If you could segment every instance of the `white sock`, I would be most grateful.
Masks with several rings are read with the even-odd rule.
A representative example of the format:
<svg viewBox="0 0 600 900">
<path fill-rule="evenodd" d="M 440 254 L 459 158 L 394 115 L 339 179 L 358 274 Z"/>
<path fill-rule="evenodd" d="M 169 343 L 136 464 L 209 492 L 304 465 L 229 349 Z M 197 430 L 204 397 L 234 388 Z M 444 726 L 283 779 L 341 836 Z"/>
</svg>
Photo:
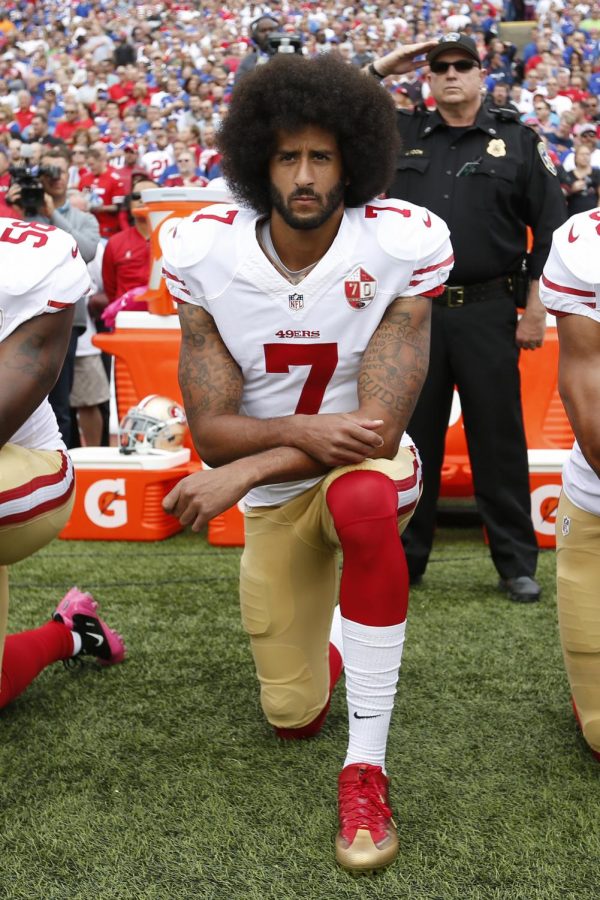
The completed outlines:
<svg viewBox="0 0 600 900">
<path fill-rule="evenodd" d="M 73 649 L 72 656 L 76 656 L 81 651 L 82 647 L 82 639 L 80 635 L 76 632 L 72 630 L 71 634 L 73 642 Z"/>
<path fill-rule="evenodd" d="M 381 766 L 384 772 L 386 747 L 403 649 L 406 621 L 397 625 L 381 627 L 363 625 L 341 617 L 341 624 L 349 723 L 349 742 L 344 766 L 361 762 Z"/>
<path fill-rule="evenodd" d="M 336 648 L 343 660 L 343 648 L 342 625 L 342 619 L 339 605 L 336 605 L 333 616 L 329 640 Z"/>
</svg>

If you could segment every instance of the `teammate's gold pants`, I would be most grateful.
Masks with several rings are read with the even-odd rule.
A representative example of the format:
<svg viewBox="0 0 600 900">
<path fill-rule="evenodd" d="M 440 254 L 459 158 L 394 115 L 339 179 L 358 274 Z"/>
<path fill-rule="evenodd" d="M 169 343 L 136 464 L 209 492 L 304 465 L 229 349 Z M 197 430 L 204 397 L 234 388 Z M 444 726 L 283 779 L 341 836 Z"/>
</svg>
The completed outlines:
<svg viewBox="0 0 600 900">
<path fill-rule="evenodd" d="M 582 510 L 569 501 L 563 490 L 560 498 L 556 520 L 557 550 L 557 594 L 559 629 L 565 664 L 573 698 L 579 715 L 585 739 L 594 751 L 600 751 L 600 518 Z"/>
<path fill-rule="evenodd" d="M 68 479 L 64 479 L 64 484 L 60 481 L 56 482 L 52 498 L 48 497 L 47 508 L 40 511 L 33 505 L 31 510 L 23 514 L 22 520 L 3 525 L 0 514 L 0 668 L 6 633 L 9 599 L 7 566 L 26 558 L 55 538 L 68 521 L 74 501 L 74 491 L 66 500 L 60 496 L 61 490 L 68 493 Z M 64 455 L 57 451 L 30 450 L 8 443 L 0 451 L 0 498 L 17 489 L 39 479 L 55 479 L 63 465 Z M 6 518 L 10 514 L 5 505 Z M 3 508 L 0 504 L 0 513 Z"/>
</svg>

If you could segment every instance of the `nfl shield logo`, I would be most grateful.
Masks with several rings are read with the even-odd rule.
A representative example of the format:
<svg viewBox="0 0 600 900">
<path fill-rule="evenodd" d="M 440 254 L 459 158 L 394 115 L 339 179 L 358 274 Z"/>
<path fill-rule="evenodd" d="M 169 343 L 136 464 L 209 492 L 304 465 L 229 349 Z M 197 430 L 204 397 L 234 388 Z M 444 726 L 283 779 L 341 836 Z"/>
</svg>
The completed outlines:
<svg viewBox="0 0 600 900">
<path fill-rule="evenodd" d="M 295 293 L 288 296 L 289 302 L 289 308 L 292 310 L 302 310 L 304 307 L 304 298 L 302 294 Z"/>
<path fill-rule="evenodd" d="M 361 267 L 359 267 L 345 280 L 344 284 L 345 296 L 348 303 L 353 309 L 362 309 L 368 306 L 372 301 L 375 296 L 378 281 Z"/>
</svg>

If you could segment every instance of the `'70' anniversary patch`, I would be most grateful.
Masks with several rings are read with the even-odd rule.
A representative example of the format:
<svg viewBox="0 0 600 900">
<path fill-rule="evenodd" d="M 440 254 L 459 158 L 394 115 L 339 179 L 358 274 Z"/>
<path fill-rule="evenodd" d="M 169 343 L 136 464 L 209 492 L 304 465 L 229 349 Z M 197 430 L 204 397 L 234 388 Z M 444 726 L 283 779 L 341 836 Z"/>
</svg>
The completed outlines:
<svg viewBox="0 0 600 900">
<path fill-rule="evenodd" d="M 361 267 L 357 267 L 344 282 L 344 288 L 346 300 L 351 307 L 355 309 L 362 309 L 368 306 L 375 297 L 377 286 L 377 280 Z"/>
</svg>

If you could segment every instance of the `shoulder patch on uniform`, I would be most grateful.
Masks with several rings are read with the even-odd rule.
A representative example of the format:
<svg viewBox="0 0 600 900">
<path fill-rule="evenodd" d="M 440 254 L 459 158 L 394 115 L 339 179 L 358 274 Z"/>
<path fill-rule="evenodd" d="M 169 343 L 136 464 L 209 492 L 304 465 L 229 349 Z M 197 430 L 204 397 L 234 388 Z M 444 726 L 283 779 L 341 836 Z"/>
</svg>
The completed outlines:
<svg viewBox="0 0 600 900">
<path fill-rule="evenodd" d="M 546 147 L 544 143 L 540 141 L 537 145 L 537 149 L 541 159 L 545 167 L 552 175 L 557 176 L 557 170 L 552 160 L 549 155 Z"/>
</svg>

